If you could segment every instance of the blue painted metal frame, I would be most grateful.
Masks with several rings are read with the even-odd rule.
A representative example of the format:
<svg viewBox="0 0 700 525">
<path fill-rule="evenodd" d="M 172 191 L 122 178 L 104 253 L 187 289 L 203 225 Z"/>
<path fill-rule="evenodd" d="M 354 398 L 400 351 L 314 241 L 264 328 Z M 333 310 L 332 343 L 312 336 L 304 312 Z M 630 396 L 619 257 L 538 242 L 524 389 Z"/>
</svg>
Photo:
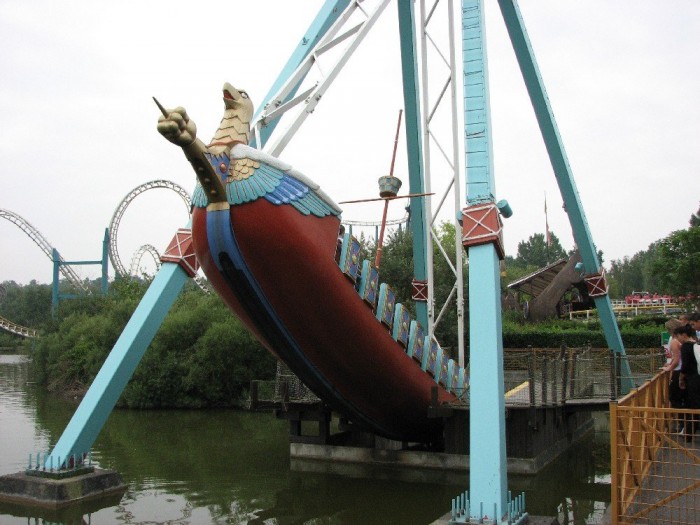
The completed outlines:
<svg viewBox="0 0 700 525">
<path fill-rule="evenodd" d="M 45 464 L 62 465 L 73 455 L 79 456 L 89 451 L 130 378 L 169 310 L 189 276 L 178 264 L 165 262 L 161 267 L 101 368 L 83 399 L 49 456 L 45 457 Z"/>
<path fill-rule="evenodd" d="M 464 0 L 462 4 L 463 48 L 464 83 L 463 87 L 464 103 L 466 166 L 467 179 L 466 184 L 466 196 L 468 205 L 494 201 L 495 185 L 493 166 L 490 112 L 488 84 L 488 68 L 483 16 L 483 12 L 480 0 Z"/>
<path fill-rule="evenodd" d="M 563 200 L 586 273 L 595 274 L 601 270 L 601 266 L 562 141 L 545 89 L 529 38 L 516 0 L 498 0 L 499 5 L 527 88 Z M 605 294 L 594 298 L 608 346 L 620 356 L 625 356 L 625 350 L 609 296 Z M 625 393 L 633 386 L 629 364 L 626 359 L 622 359 L 622 389 Z"/>
<path fill-rule="evenodd" d="M 369 260 L 364 260 L 358 283 L 358 291 L 363 300 L 374 310 L 376 308 L 378 293 L 379 281 L 378 283 L 379 276 L 378 271 Z"/>
<path fill-rule="evenodd" d="M 109 231 L 106 227 L 103 239 L 102 252 L 102 256 L 101 260 L 77 261 L 63 261 L 55 247 L 52 252 L 53 270 L 52 295 L 52 314 L 55 314 L 61 299 L 77 298 L 80 295 L 74 294 L 61 294 L 59 289 L 60 281 L 60 267 L 64 265 L 68 266 L 75 265 L 100 265 L 102 270 L 101 273 L 101 282 L 100 291 L 103 295 L 107 293 L 108 289 L 108 269 Z"/>
<path fill-rule="evenodd" d="M 396 301 L 394 292 L 388 284 L 384 283 L 380 284 L 376 313 L 376 319 L 386 326 L 391 332 L 393 328 L 395 304 Z"/>
<path fill-rule="evenodd" d="M 350 3 L 350 0 L 326 0 L 326 1 L 302 38 L 299 44 L 290 57 L 255 113 L 254 120 L 256 120 L 265 107 L 288 79 L 292 76 L 295 71 L 342 13 Z M 275 119 L 262 128 L 260 133 L 261 145 L 257 147 L 252 137 L 251 146 L 262 149 L 278 124 L 280 119 Z M 287 98 L 283 102 L 291 100 L 295 95 L 302 81 L 291 90 Z"/>
<path fill-rule="evenodd" d="M 507 485 L 502 331 L 501 312 L 500 263 L 495 244 L 489 244 L 468 247 L 469 267 L 469 358 L 470 376 L 469 395 L 470 413 L 470 464 L 469 473 L 471 493 L 469 515 L 472 519 L 482 519 L 485 508 L 490 520 L 502 517 L 507 509 Z M 488 88 L 488 73 L 482 0 L 462 0 L 463 69 L 464 76 L 466 196 L 468 205 L 494 201 L 495 183 L 493 171 Z"/>
<path fill-rule="evenodd" d="M 359 257 L 361 249 L 360 243 L 349 233 L 345 233 L 343 238 L 339 260 L 339 266 L 341 270 L 353 283 L 357 283 L 358 276 L 360 272 L 360 268 Z"/>
<path fill-rule="evenodd" d="M 408 163 L 410 193 L 425 193 L 424 187 L 421 119 L 417 59 L 415 36 L 415 17 L 413 1 L 400 0 L 397 2 L 402 65 L 402 77 L 405 117 L 405 126 Z M 425 198 L 410 198 L 410 224 L 413 235 L 413 249 L 414 275 L 417 280 L 427 280 L 427 251 L 430 238 L 427 229 Z M 429 327 L 428 316 L 428 304 L 424 301 L 415 301 L 417 320 L 425 327 Z"/>
<path fill-rule="evenodd" d="M 408 356 L 421 363 L 423 362 L 423 357 L 426 351 L 425 346 L 425 332 L 420 322 L 412 320 L 410 325 L 408 342 L 406 351 Z"/>
</svg>

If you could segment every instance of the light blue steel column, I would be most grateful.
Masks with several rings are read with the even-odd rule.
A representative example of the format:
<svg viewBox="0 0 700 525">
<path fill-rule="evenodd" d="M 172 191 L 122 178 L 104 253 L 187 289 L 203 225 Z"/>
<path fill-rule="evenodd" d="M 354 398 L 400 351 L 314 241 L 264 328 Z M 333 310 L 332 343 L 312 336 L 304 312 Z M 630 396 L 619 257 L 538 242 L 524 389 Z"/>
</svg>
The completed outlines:
<svg viewBox="0 0 700 525">
<path fill-rule="evenodd" d="M 254 117 L 254 121 L 277 92 L 292 75 L 314 47 L 324 36 L 328 30 L 348 6 L 351 0 L 327 0 L 324 4 L 304 35 L 263 100 L 259 105 Z M 267 124 L 260 132 L 261 145 L 256 146 L 255 137 L 251 137 L 251 146 L 262 149 L 279 122 L 279 118 Z M 287 102 L 293 98 L 303 80 L 300 80 L 283 102 Z"/>
<path fill-rule="evenodd" d="M 469 482 L 470 518 L 479 519 L 486 515 L 500 523 L 500 518 L 507 512 L 507 473 L 501 308 L 500 269 L 499 259 L 494 243 L 468 247 L 469 269 L 469 387 L 470 425 Z M 462 0 L 462 12 L 466 169 L 466 192 L 468 205 L 494 202 L 495 184 L 493 169 L 488 88 L 488 73 L 482 0 Z"/>
<path fill-rule="evenodd" d="M 424 180 L 421 129 L 421 106 L 418 85 L 419 80 L 416 51 L 414 2 L 410 0 L 397 0 L 401 55 L 407 154 L 408 158 L 409 183 L 410 193 L 424 193 Z M 432 247 L 426 227 L 427 221 L 424 198 L 410 198 L 410 222 L 413 238 L 413 253 L 414 277 L 418 280 L 427 280 L 427 255 L 426 250 Z M 428 321 L 428 305 L 426 301 L 415 301 L 417 319 L 427 331 L 429 325 Z"/>
<path fill-rule="evenodd" d="M 52 315 L 55 315 L 58 307 L 59 301 L 59 279 L 60 261 L 60 257 L 57 250 L 54 247 L 52 250 L 53 271 L 52 294 L 52 308 L 51 306 Z"/>
<path fill-rule="evenodd" d="M 177 263 L 164 262 L 101 368 L 83 399 L 51 453 L 45 460 L 45 464 L 61 465 L 73 454 L 78 455 L 89 451 L 126 385 L 160 326 L 165 316 L 189 277 Z"/>
<path fill-rule="evenodd" d="M 105 227 L 105 231 L 103 239 L 102 261 L 101 288 L 101 292 L 104 296 L 108 291 L 108 265 L 109 257 L 108 259 L 109 251 L 109 229 Z"/>
<path fill-rule="evenodd" d="M 586 274 L 596 274 L 602 269 L 579 196 L 574 179 L 556 123 L 524 24 L 518 5 L 516 0 L 498 0 L 505 23 L 526 85 L 558 184 L 585 270 Z M 620 356 L 624 356 L 625 352 L 621 336 L 608 294 L 594 298 L 608 346 Z M 622 359 L 622 389 L 625 393 L 633 386 L 629 364 L 626 359 Z"/>
</svg>

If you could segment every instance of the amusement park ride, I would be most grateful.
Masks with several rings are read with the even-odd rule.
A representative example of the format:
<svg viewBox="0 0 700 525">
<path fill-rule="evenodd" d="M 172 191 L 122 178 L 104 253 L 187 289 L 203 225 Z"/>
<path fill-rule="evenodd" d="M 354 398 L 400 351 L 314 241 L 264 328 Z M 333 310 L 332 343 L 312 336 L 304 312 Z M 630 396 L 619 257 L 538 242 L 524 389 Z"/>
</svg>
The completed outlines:
<svg viewBox="0 0 700 525">
<path fill-rule="evenodd" d="M 482 0 L 462 0 L 461 9 L 448 0 L 445 29 L 449 34 L 448 50 L 437 53 L 449 71 L 437 95 L 429 92 L 428 46 L 436 45 L 430 34 L 435 6 L 403 0 L 394 2 L 398 12 L 408 164 L 411 226 L 413 235 L 415 320 L 382 281 L 375 262 L 359 260 L 360 243 L 348 232 L 341 235 L 342 210 L 317 184 L 277 158 L 390 2 L 378 0 L 370 10 L 351 0 L 327 0 L 256 112 L 246 92 L 227 83 L 223 87 L 224 119 L 208 146 L 196 137 L 196 127 L 183 108 L 168 109 L 160 104 L 159 132 L 183 150 L 197 177 L 191 223 L 177 232 L 151 285 L 53 450 L 42 462 L 60 466 L 89 450 L 182 286 L 201 266 L 210 284 L 259 340 L 323 400 L 362 429 L 397 441 L 429 443 L 440 438 L 441 420 L 426 417 L 433 389 L 437 386 L 439 403 L 450 402 L 468 391 L 470 414 L 470 492 L 454 499 L 451 523 L 519 523 L 528 518 L 521 497 L 511 500 L 507 488 L 500 275 L 499 264 L 504 255 L 500 219 L 512 215 L 507 201 L 496 201 L 490 126 L 488 81 Z M 498 0 L 582 257 L 585 280 L 599 312 L 609 347 L 622 356 L 624 349 L 607 293 L 604 273 L 594 247 L 576 187 L 516 1 Z M 433 336 L 437 317 L 432 288 L 433 219 L 451 192 L 454 198 L 457 231 L 454 296 L 460 321 L 458 355 L 451 359 Z M 447 156 L 453 176 L 444 193 L 432 199 L 430 154 L 436 152 Z M 469 368 L 473 373 L 466 375 L 463 341 L 462 253 L 465 248 L 469 261 Z M 323 79 L 309 86 L 303 84 L 317 57 L 343 43 L 346 47 Z M 449 105 L 451 145 L 434 144 L 432 117 L 439 103 Z M 395 197 L 399 186 L 388 176 L 381 189 L 384 200 Z M 465 151 L 466 205 L 460 200 L 461 151 Z M 463 128 L 460 124 L 459 94 L 463 96 Z M 461 35 L 455 35 L 456 17 L 461 16 Z M 463 44 L 461 65 L 458 61 L 458 42 Z"/>
</svg>

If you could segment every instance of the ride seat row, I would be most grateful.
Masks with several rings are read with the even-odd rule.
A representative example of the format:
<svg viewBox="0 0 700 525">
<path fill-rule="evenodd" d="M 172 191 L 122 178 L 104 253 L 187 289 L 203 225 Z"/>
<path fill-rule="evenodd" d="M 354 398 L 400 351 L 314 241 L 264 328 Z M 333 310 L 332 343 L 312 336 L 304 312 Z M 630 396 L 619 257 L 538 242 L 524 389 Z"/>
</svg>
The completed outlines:
<svg viewBox="0 0 700 525">
<path fill-rule="evenodd" d="M 465 392 L 467 380 L 465 370 L 445 353 L 437 341 L 426 334 L 425 330 L 417 320 L 411 318 L 410 313 L 404 305 L 396 302 L 395 294 L 389 285 L 385 283 L 379 284 L 379 271 L 368 259 L 359 264 L 361 247 L 359 241 L 350 234 L 344 233 L 339 251 L 338 264 L 343 274 L 352 282 L 362 299 L 375 313 L 376 319 L 390 331 L 394 340 L 405 349 L 406 354 L 441 386 L 459 397 Z"/>
</svg>

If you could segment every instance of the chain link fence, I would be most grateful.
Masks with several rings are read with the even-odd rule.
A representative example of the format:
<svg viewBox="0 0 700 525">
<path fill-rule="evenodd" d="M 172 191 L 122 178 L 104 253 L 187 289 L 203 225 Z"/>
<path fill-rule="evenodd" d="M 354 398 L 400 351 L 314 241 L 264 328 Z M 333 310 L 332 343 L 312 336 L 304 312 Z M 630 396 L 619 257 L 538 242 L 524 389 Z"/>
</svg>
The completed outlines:
<svg viewBox="0 0 700 525">
<path fill-rule="evenodd" d="M 630 349 L 624 357 L 606 349 L 594 349 L 589 346 L 574 348 L 563 346 L 558 349 L 544 348 L 505 349 L 503 361 L 506 405 L 517 406 L 556 406 L 568 403 L 602 402 L 616 399 L 623 393 L 621 385 L 627 384 L 640 385 L 657 373 L 664 362 L 663 352 L 656 349 Z M 251 385 L 251 408 L 258 408 L 281 403 L 317 403 L 321 400 L 298 379 L 283 362 L 278 362 L 275 380 L 253 381 Z M 622 376 L 623 359 L 629 363 L 631 377 Z M 463 396 L 459 396 L 458 404 L 468 404 L 468 385 Z"/>
<path fill-rule="evenodd" d="M 250 408 L 255 409 L 264 408 L 281 404 L 292 403 L 302 403 L 311 404 L 320 402 L 319 398 L 281 361 L 277 361 L 276 375 L 274 380 L 255 380 L 251 382 Z"/>
</svg>

